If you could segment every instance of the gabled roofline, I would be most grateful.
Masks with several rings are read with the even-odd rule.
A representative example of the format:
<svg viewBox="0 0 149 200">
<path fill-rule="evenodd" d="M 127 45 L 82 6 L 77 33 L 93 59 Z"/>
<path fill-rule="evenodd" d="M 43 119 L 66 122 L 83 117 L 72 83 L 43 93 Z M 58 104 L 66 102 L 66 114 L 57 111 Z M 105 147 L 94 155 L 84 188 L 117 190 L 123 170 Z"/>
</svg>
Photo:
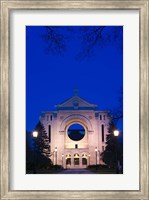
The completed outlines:
<svg viewBox="0 0 149 200">
<path fill-rule="evenodd" d="M 64 101 L 63 103 L 55 105 L 55 107 L 61 107 L 68 102 L 72 100 L 71 99 L 75 98 L 76 97 L 83 101 L 87 104 L 92 107 L 95 107 L 96 109 L 97 105 L 93 104 L 90 103 L 81 97 L 77 95 L 75 95 L 70 98 Z"/>
</svg>

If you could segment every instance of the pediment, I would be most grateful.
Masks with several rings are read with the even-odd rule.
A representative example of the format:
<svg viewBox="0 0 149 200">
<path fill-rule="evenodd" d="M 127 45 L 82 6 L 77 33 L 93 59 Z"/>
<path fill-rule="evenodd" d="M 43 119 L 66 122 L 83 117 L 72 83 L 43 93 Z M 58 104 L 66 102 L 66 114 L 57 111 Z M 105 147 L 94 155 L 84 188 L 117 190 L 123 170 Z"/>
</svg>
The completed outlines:
<svg viewBox="0 0 149 200">
<path fill-rule="evenodd" d="M 93 109 L 94 111 L 97 106 L 88 102 L 82 98 L 78 96 L 74 96 L 69 99 L 60 104 L 59 104 L 55 107 L 59 110 L 66 110 L 64 109 L 68 110 L 69 108 L 69 110 L 74 109 L 88 109 L 92 110 Z"/>
</svg>

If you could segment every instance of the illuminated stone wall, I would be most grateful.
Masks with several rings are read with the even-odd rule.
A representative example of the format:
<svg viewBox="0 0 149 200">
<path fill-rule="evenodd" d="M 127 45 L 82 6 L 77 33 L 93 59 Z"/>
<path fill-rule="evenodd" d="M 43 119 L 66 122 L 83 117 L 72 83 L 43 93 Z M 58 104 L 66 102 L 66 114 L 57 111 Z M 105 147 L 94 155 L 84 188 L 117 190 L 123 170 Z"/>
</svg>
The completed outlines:
<svg viewBox="0 0 149 200">
<path fill-rule="evenodd" d="M 78 96 L 74 96 L 61 104 L 57 105 L 57 111 L 51 111 L 43 112 L 40 117 L 40 120 L 43 124 L 48 134 L 51 132 L 51 143 L 50 141 L 51 149 L 51 157 L 50 157 L 54 164 L 63 165 L 64 168 L 84 168 L 88 165 L 98 164 L 104 164 L 100 158 L 100 154 L 106 146 L 106 136 L 108 133 L 108 128 L 110 120 L 108 116 L 108 111 L 103 111 L 97 110 L 97 106 L 93 104 L 88 103 L 87 101 L 83 99 Z M 78 124 L 82 125 L 85 131 L 85 135 L 81 140 L 77 141 L 71 140 L 68 135 L 68 128 L 73 124 Z M 102 133 L 102 125 L 104 125 L 104 135 Z M 67 167 L 66 165 L 66 161 L 68 158 Z M 49 126 L 51 127 L 51 131 L 49 131 Z M 97 148 L 97 153 L 95 152 L 95 148 Z M 103 142 L 103 135 L 105 140 Z M 71 165 L 69 164 L 71 159 Z M 54 149 L 57 148 L 57 151 Z"/>
</svg>

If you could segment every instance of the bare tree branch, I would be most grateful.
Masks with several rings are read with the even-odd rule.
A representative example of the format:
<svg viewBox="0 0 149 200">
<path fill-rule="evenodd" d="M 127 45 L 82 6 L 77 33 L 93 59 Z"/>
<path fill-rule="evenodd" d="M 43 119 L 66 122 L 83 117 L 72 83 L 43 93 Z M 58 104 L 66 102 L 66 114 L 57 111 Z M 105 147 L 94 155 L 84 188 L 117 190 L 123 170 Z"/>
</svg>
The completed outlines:
<svg viewBox="0 0 149 200">
<path fill-rule="evenodd" d="M 92 26 L 90 27 L 85 27 L 81 28 L 80 34 L 81 46 L 82 46 L 80 50 L 80 51 L 76 57 L 76 59 L 80 60 L 86 58 L 86 57 L 90 57 L 94 55 L 98 47 L 103 47 L 101 48 L 108 46 L 109 44 L 113 44 L 114 47 L 115 45 L 117 49 L 121 49 L 122 52 L 123 43 L 122 40 L 122 28 L 117 28 L 117 26 L 112 26 L 114 27 L 108 26 Z"/>
<path fill-rule="evenodd" d="M 80 44 L 79 47 L 79 52 L 76 52 L 76 59 L 80 60 L 88 57 L 92 57 L 96 52 L 98 47 L 103 48 L 111 44 L 118 49 L 123 49 L 122 33 L 123 29 L 121 26 L 121 28 L 116 26 L 87 26 L 73 27 L 65 26 L 67 27 L 55 26 L 45 26 L 45 32 L 42 36 L 45 42 L 46 42 L 47 50 L 50 53 L 61 54 L 65 52 L 68 47 L 71 48 L 68 43 L 68 39 L 69 37 L 69 41 L 75 39 L 77 39 Z"/>
<path fill-rule="evenodd" d="M 46 43 L 47 47 L 47 51 L 53 53 L 58 54 L 56 53 L 61 54 L 66 50 L 66 43 L 64 34 L 58 29 L 58 27 L 51 26 L 47 26 L 45 27 L 46 31 L 45 34 L 42 35 L 43 38 Z"/>
</svg>

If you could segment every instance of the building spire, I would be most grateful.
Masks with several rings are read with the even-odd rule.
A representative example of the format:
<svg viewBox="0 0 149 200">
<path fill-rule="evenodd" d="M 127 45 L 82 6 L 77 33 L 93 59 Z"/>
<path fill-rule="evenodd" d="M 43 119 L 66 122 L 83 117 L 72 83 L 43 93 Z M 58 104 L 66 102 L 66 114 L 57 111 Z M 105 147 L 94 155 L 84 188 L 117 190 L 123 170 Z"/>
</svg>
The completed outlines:
<svg viewBox="0 0 149 200">
<path fill-rule="evenodd" d="M 74 96 L 78 96 L 78 88 L 74 88 Z"/>
</svg>

